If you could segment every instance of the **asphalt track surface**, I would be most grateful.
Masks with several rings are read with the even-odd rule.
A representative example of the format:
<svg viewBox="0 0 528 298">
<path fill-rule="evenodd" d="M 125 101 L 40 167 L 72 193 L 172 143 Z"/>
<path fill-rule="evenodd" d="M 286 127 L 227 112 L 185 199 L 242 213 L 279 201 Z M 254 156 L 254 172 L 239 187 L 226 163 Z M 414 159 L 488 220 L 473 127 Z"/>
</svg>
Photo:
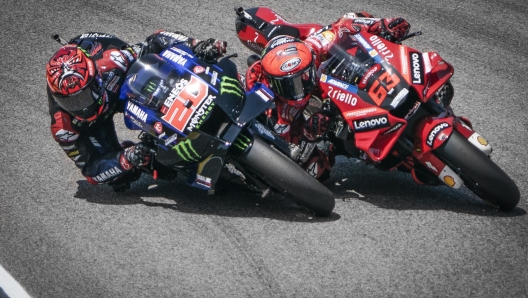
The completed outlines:
<svg viewBox="0 0 528 298">
<path fill-rule="evenodd" d="M 201 191 L 186 186 L 183 180 L 159 183 L 145 176 L 125 194 L 115 194 L 108 186 L 90 186 L 50 136 L 44 73 L 45 63 L 59 46 L 49 35 L 59 32 L 65 39 L 89 30 L 111 33 L 132 43 L 140 41 L 157 29 L 181 30 L 197 38 L 217 37 L 227 41 L 230 53 L 238 52 L 237 64 L 243 70 L 248 52 L 237 40 L 234 29 L 234 6 L 260 6 L 262 1 L 80 1 L 25 1 L 3 0 L 0 12 L 2 44 L 0 51 L 1 140 L 0 145 L 0 264 L 34 297 L 528 297 L 527 141 L 528 5 L 526 1 L 456 0 L 425 1 L 269 1 L 265 3 L 291 22 L 330 23 L 346 12 L 366 10 L 377 16 L 402 16 L 425 34 L 406 43 L 422 51 L 435 50 L 455 67 L 454 85 L 456 94 L 452 105 L 457 113 L 469 116 L 476 128 L 494 146 L 493 160 L 503 168 L 519 186 L 522 197 L 518 207 L 510 212 L 497 212 L 467 190 L 453 191 L 445 187 L 427 187 L 416 185 L 409 176 L 400 173 L 379 171 L 353 160 L 339 159 L 328 186 L 336 195 L 336 208 L 330 218 L 315 218 L 291 201 L 278 196 L 263 200 L 241 189 L 231 189 L 225 196 L 209 197 Z M 120 114 L 115 117 L 121 138 L 135 138 L 137 134 L 126 132 Z"/>
</svg>

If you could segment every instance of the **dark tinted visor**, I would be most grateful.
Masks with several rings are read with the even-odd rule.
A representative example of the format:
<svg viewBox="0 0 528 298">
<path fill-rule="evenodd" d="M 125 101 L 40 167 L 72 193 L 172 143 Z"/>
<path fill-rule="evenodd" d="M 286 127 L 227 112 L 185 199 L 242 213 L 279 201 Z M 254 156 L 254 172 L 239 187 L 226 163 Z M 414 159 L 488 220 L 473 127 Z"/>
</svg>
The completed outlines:
<svg viewBox="0 0 528 298">
<path fill-rule="evenodd" d="M 277 77 L 267 76 L 271 88 L 274 93 L 285 99 L 290 100 L 300 100 L 304 98 L 312 92 L 315 86 L 315 68 L 312 66 L 304 71 L 290 76 L 284 77 Z"/>
<path fill-rule="evenodd" d="M 99 105 L 95 100 L 100 97 L 98 93 L 94 91 L 89 87 L 76 94 L 66 97 L 62 97 L 54 96 L 54 98 L 59 104 L 63 109 L 77 116 L 86 117 L 92 116 L 95 112 Z"/>
</svg>

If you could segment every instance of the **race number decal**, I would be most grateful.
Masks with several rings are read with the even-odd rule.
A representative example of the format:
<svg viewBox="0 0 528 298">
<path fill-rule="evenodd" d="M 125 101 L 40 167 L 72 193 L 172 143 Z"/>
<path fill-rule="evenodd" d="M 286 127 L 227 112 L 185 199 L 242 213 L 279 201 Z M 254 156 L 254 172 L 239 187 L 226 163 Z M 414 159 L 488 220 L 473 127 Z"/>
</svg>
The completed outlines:
<svg viewBox="0 0 528 298">
<path fill-rule="evenodd" d="M 378 79 L 374 81 L 369 89 L 368 93 L 371 99 L 379 106 L 383 103 L 389 91 L 397 85 L 400 81 L 399 77 L 394 73 L 391 74 L 389 70 L 380 75 Z"/>
<path fill-rule="evenodd" d="M 195 77 L 191 77 L 189 82 L 174 99 L 174 100 L 165 114 L 162 119 L 178 130 L 183 132 L 192 116 L 200 105 L 201 105 L 202 101 L 206 99 L 208 95 L 208 86 L 203 82 Z"/>
</svg>

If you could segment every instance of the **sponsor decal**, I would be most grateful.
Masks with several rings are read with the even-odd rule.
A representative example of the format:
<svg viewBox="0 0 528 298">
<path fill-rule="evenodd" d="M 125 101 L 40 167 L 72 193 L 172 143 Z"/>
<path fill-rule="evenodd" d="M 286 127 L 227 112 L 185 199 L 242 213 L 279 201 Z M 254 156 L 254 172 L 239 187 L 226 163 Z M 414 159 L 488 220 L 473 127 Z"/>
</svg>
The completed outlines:
<svg viewBox="0 0 528 298">
<path fill-rule="evenodd" d="M 323 37 L 329 41 L 333 41 L 335 38 L 335 34 L 330 31 L 326 31 L 322 32 Z"/>
<path fill-rule="evenodd" d="M 176 64 L 183 66 L 185 66 L 188 60 L 181 55 L 182 54 L 177 54 L 171 51 L 164 51 L 162 54 L 162 56 L 170 60 Z"/>
<path fill-rule="evenodd" d="M 130 101 L 128 101 L 127 107 L 126 109 L 129 113 L 130 114 L 136 117 L 141 120 L 141 121 L 146 122 L 148 116 L 146 112 L 144 111 L 139 107 Z"/>
<path fill-rule="evenodd" d="M 271 131 L 265 126 L 257 122 L 256 125 L 255 125 L 261 135 L 265 135 L 271 139 L 275 139 L 275 137 Z"/>
<path fill-rule="evenodd" d="M 210 83 L 214 86 L 216 86 L 218 74 L 218 72 L 214 71 L 213 71 L 211 76 L 211 80 Z"/>
<path fill-rule="evenodd" d="M 296 68 L 300 65 L 302 61 L 300 58 L 296 57 L 288 60 L 281 64 L 280 69 L 283 72 L 289 72 Z"/>
<path fill-rule="evenodd" d="M 96 176 L 90 178 L 100 183 L 115 177 L 123 173 L 121 169 L 119 167 L 115 166 L 114 167 Z"/>
<path fill-rule="evenodd" d="M 438 171 L 431 162 L 427 161 L 425 162 L 428 167 L 435 172 L 438 173 Z"/>
<path fill-rule="evenodd" d="M 78 139 L 79 135 L 76 133 L 63 129 L 58 130 L 55 135 L 56 136 L 58 140 L 66 142 L 72 142 Z"/>
<path fill-rule="evenodd" d="M 482 136 L 478 136 L 477 139 L 478 143 L 484 146 L 487 146 L 489 144 L 486 139 L 485 140 Z"/>
<path fill-rule="evenodd" d="M 373 130 L 385 127 L 389 127 L 390 125 L 387 115 L 383 115 L 381 116 L 371 117 L 358 120 L 357 120 L 353 122 L 354 131 L 359 132 Z"/>
<path fill-rule="evenodd" d="M 404 76 L 408 75 L 408 65 L 407 61 L 408 57 L 407 54 L 406 47 L 402 46 L 400 46 L 400 56 L 401 62 L 400 60 L 401 68 L 401 72 Z"/>
<path fill-rule="evenodd" d="M 193 70 L 194 73 L 199 74 L 204 72 L 205 70 L 205 68 L 201 66 L 197 65 L 199 66 L 195 66 Z"/>
<path fill-rule="evenodd" d="M 385 56 L 385 60 L 387 60 L 393 57 L 393 53 L 389 50 L 380 37 L 376 35 L 374 35 L 370 37 L 370 40 L 374 48 L 377 49 L 378 52 Z"/>
<path fill-rule="evenodd" d="M 171 107 L 175 100 L 182 90 L 186 87 L 189 82 L 189 81 L 185 79 L 181 79 L 178 83 L 176 83 L 174 87 L 171 91 L 167 99 L 165 100 L 164 105 L 167 109 Z M 163 113 L 166 114 L 166 112 Z"/>
<path fill-rule="evenodd" d="M 95 33 L 85 33 L 80 36 L 81 39 L 88 38 L 111 38 L 112 36 L 107 34 Z"/>
<path fill-rule="evenodd" d="M 212 179 L 208 177 L 203 176 L 199 174 L 197 174 L 196 177 L 195 182 L 200 185 L 210 188 L 212 185 Z"/>
<path fill-rule="evenodd" d="M 245 94 L 238 80 L 225 76 L 224 75 L 221 79 L 220 88 L 220 94 L 222 94 L 226 93 L 235 95 L 241 98 L 243 98 Z"/>
<path fill-rule="evenodd" d="M 429 147 L 433 147 L 434 141 L 438 134 L 450 126 L 448 123 L 443 122 L 435 126 L 429 133 L 427 138 L 426 143 Z"/>
<path fill-rule="evenodd" d="M 403 123 L 397 123 L 397 124 L 390 128 L 390 129 L 383 133 L 383 135 L 387 135 L 392 133 L 398 130 L 402 127 L 403 127 Z"/>
<path fill-rule="evenodd" d="M 345 118 L 349 118 L 361 116 L 364 116 L 368 114 L 376 112 L 378 110 L 376 107 L 372 107 L 370 108 L 366 108 L 358 110 L 352 111 L 346 113 Z"/>
<path fill-rule="evenodd" d="M 273 43 L 269 46 L 270 50 L 281 45 L 287 43 L 292 42 L 296 39 L 289 37 L 282 37 L 273 41 Z"/>
<path fill-rule="evenodd" d="M 337 87 L 344 89 L 348 89 L 350 86 L 350 85 L 335 79 L 332 78 L 326 81 L 326 82 Z"/>
<path fill-rule="evenodd" d="M 180 34 L 171 32 L 163 31 L 164 32 L 160 32 L 159 34 L 167 37 L 175 39 L 176 42 L 185 42 L 189 39 L 187 36 Z"/>
<path fill-rule="evenodd" d="M 161 122 L 156 122 L 153 126 L 155 131 L 157 134 L 161 134 L 163 130 L 163 126 Z"/>
<path fill-rule="evenodd" d="M 391 107 L 395 108 L 399 105 L 401 101 L 409 92 L 409 91 L 406 87 L 399 92 L 391 103 L 390 106 L 393 106 Z"/>
<path fill-rule="evenodd" d="M 455 185 L 455 179 L 452 177 L 448 175 L 447 175 L 443 177 L 443 179 L 446 184 L 447 185 L 451 187 L 454 187 Z"/>
<path fill-rule="evenodd" d="M 337 89 L 334 90 L 334 88 L 330 87 L 328 92 L 327 95 L 333 100 L 343 102 L 348 104 L 352 106 L 356 106 L 358 99 L 350 93 Z"/>
<path fill-rule="evenodd" d="M 200 127 L 207 116 L 212 110 L 215 105 L 213 101 L 217 98 L 215 97 L 217 96 L 209 95 L 200 107 L 196 111 L 190 121 L 188 128 L 191 132 L 194 128 L 198 129 Z"/>
<path fill-rule="evenodd" d="M 235 140 L 233 145 L 234 145 L 239 148 L 239 149 L 244 150 L 251 144 L 251 139 L 241 134 Z"/>
<path fill-rule="evenodd" d="M 123 56 L 120 51 L 113 51 L 110 53 L 110 57 L 113 62 L 124 72 L 126 72 L 127 68 L 125 60 L 123 57 Z"/>
<path fill-rule="evenodd" d="M 184 161 L 193 162 L 197 162 L 199 161 L 201 157 L 195 150 L 192 145 L 191 140 L 187 139 L 185 140 L 180 142 L 172 148 Z"/>
<path fill-rule="evenodd" d="M 377 21 L 377 19 L 367 18 L 355 18 L 353 21 L 354 24 L 360 24 L 369 26 L 373 24 Z"/>
<path fill-rule="evenodd" d="M 413 84 L 417 84 L 422 85 L 424 80 L 423 67 L 423 58 L 421 54 L 416 52 L 412 52 L 410 56 L 411 56 L 412 81 Z"/>
<path fill-rule="evenodd" d="M 359 88 L 365 88 L 368 81 L 372 76 L 373 74 L 377 72 L 381 69 L 380 65 L 375 65 L 365 74 L 358 85 Z"/>
<path fill-rule="evenodd" d="M 409 111 L 404 118 L 405 120 L 406 118 L 406 120 L 410 117 L 415 113 L 420 106 L 422 104 L 418 101 L 416 101 L 412 108 Z"/>
<path fill-rule="evenodd" d="M 274 130 L 276 133 L 281 135 L 290 131 L 290 125 L 286 124 L 275 124 L 274 126 Z"/>
<path fill-rule="evenodd" d="M 165 146 L 167 146 L 171 144 L 177 140 L 178 139 L 178 135 L 179 134 L 175 133 L 174 134 L 168 137 L 167 138 L 165 141 Z"/>
<path fill-rule="evenodd" d="M 118 76 L 114 76 L 111 81 L 108 82 L 108 81 L 109 80 L 105 81 L 109 83 L 107 85 L 106 89 L 113 92 L 114 89 L 116 85 L 119 80 L 119 78 Z M 113 72 L 110 74 L 114 74 Z"/>
<path fill-rule="evenodd" d="M 258 95 L 266 102 L 274 98 L 267 92 L 263 89 L 260 89 L 254 92 Z"/>
</svg>

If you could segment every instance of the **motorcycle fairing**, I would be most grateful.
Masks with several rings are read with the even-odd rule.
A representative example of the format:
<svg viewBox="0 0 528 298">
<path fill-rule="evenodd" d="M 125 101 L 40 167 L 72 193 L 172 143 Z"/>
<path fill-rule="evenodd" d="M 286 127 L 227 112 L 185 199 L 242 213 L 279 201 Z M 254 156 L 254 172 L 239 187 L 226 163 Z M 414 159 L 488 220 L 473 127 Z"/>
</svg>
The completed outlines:
<svg viewBox="0 0 528 298">
<path fill-rule="evenodd" d="M 244 10 L 240 8 L 236 11 L 239 16 L 236 20 L 236 26 L 237 34 L 243 45 L 255 53 L 260 54 L 270 39 L 279 35 L 289 35 L 303 40 L 324 26 L 314 23 L 298 24 L 292 25 L 286 21 L 272 10 L 266 7 L 257 7 Z"/>
<path fill-rule="evenodd" d="M 364 32 L 353 35 L 353 37 L 373 58 L 376 62 L 386 61 L 392 65 L 394 69 L 397 69 L 400 76 L 404 79 L 407 84 L 413 86 L 421 96 L 423 103 L 433 96 L 452 76 L 454 72 L 454 68 L 448 63 L 436 52 L 427 52 L 423 53 L 408 46 L 393 43 L 386 41 L 380 37 Z"/>
</svg>

